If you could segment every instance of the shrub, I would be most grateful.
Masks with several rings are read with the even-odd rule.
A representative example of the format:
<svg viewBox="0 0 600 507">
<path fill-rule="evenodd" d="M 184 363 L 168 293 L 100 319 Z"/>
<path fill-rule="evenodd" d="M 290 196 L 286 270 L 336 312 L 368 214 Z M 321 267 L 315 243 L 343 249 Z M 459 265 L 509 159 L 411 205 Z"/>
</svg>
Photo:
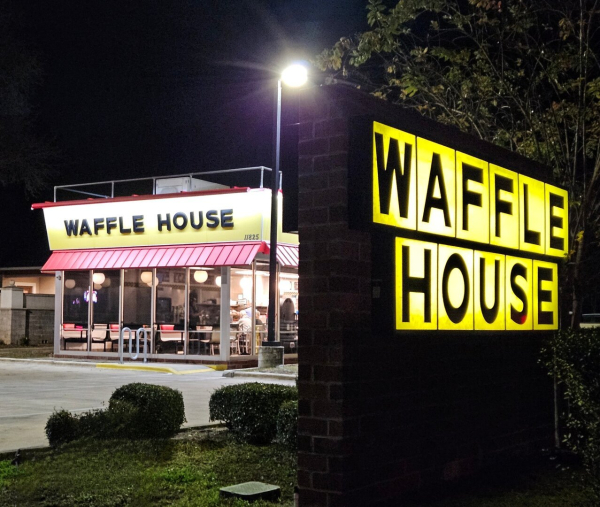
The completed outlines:
<svg viewBox="0 0 600 507">
<path fill-rule="evenodd" d="M 568 402 L 567 411 L 563 416 L 566 429 L 564 440 L 568 447 L 580 456 L 595 493 L 600 495 L 600 327 L 580 330 L 566 330 L 558 332 L 542 352 L 542 362 L 548 369 L 550 374 L 555 376 L 557 383 L 563 387 L 564 394 Z"/>
<path fill-rule="evenodd" d="M 216 390 L 211 396 L 209 403 L 210 420 L 222 420 L 236 438 L 254 444 L 268 444 L 276 437 L 278 411 L 283 402 L 297 399 L 297 389 L 294 387 L 278 385 L 257 383 L 246 383 L 242 384 L 222 387 Z"/>
<path fill-rule="evenodd" d="M 114 437 L 114 428 L 115 424 L 114 419 L 107 410 L 92 410 L 78 415 L 78 433 L 77 438 L 87 437 L 98 438 L 109 438 Z"/>
<path fill-rule="evenodd" d="M 122 386 L 114 391 L 110 399 L 108 412 L 114 426 L 114 430 L 117 436 L 128 438 L 168 438 L 173 436 L 185 421 L 185 415 L 183 397 L 179 391 L 168 387 L 139 383 L 133 383 Z"/>
<path fill-rule="evenodd" d="M 48 419 L 45 428 L 46 435 L 48 439 L 50 446 L 54 447 L 69 442 L 78 438 L 78 419 L 65 409 L 57 411 L 55 410 Z"/>
<path fill-rule="evenodd" d="M 277 418 L 277 440 L 291 450 L 295 450 L 297 446 L 298 408 L 298 404 L 297 400 L 292 400 L 282 403 Z"/>
</svg>

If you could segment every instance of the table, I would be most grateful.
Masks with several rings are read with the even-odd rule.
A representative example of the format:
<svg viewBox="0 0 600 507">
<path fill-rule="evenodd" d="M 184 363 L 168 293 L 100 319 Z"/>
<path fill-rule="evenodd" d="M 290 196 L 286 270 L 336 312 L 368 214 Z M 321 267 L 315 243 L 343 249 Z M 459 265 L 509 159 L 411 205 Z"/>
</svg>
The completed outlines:
<svg viewBox="0 0 600 507">
<path fill-rule="evenodd" d="M 63 350 L 67 350 L 66 346 L 67 342 L 80 343 L 87 343 L 87 328 L 79 327 L 72 329 L 63 329 L 62 333 L 63 343 Z"/>
</svg>

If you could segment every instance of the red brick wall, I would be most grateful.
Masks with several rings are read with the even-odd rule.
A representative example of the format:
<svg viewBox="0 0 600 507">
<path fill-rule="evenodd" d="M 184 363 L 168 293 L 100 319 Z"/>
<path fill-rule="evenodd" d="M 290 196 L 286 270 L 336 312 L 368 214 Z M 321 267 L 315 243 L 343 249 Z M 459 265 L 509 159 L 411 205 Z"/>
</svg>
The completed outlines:
<svg viewBox="0 0 600 507">
<path fill-rule="evenodd" d="M 485 336 L 418 335 L 403 337 L 372 332 L 371 275 L 379 266 L 374 266 L 371 233 L 349 228 L 348 211 L 349 118 L 367 113 L 404 114 L 392 106 L 352 90 L 331 87 L 307 92 L 301 101 L 299 139 L 299 224 L 300 246 L 299 394 L 298 479 L 301 506 L 364 505 L 399 496 L 407 490 L 473 473 L 482 464 L 499 456 L 528 451 L 547 442 L 551 433 L 551 387 L 545 374 L 537 365 L 540 335 L 515 338 L 507 335 Z"/>
</svg>

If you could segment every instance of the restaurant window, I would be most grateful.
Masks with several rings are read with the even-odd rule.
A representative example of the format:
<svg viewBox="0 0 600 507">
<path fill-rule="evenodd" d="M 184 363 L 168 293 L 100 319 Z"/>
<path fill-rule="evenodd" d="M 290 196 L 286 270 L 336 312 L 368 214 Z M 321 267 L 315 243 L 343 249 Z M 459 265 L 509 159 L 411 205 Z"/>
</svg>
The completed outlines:
<svg viewBox="0 0 600 507">
<path fill-rule="evenodd" d="M 63 294 L 63 311 L 61 331 L 62 350 L 87 350 L 88 338 L 88 328 L 89 304 L 90 298 L 94 298 L 93 292 L 90 296 L 90 273 L 87 271 L 65 271 L 63 274 L 64 285 Z"/>
<path fill-rule="evenodd" d="M 297 353 L 298 333 L 298 277 L 297 270 L 293 268 L 281 268 L 279 275 L 279 326 L 280 340 L 285 353 Z"/>
<path fill-rule="evenodd" d="M 231 275 L 230 301 L 231 329 L 230 337 L 231 347 L 230 355 L 252 355 L 257 353 L 257 347 L 262 339 L 266 337 L 265 316 L 266 306 L 262 306 L 263 278 L 260 274 L 253 278 L 253 270 L 246 268 L 231 268 Z M 260 287 L 256 295 L 254 289 Z"/>
<path fill-rule="evenodd" d="M 220 353 L 220 325 L 221 291 L 220 283 L 221 277 L 221 268 L 192 267 L 189 271 L 189 291 L 188 295 L 189 309 L 188 328 L 189 332 L 188 355 L 215 355 Z"/>
<path fill-rule="evenodd" d="M 252 270 L 231 268 L 230 289 L 230 355 L 237 355 L 250 353 L 252 334 L 252 299 L 253 294 L 252 289 Z"/>
<path fill-rule="evenodd" d="M 107 270 L 105 271 L 94 271 L 92 277 L 93 285 L 92 302 L 92 337 L 91 344 L 92 350 L 113 351 L 117 351 L 118 343 L 119 314 L 120 302 L 120 270 Z"/>
<path fill-rule="evenodd" d="M 152 270 L 130 269 L 125 269 L 124 274 L 123 301 L 123 327 L 128 327 L 134 332 L 141 327 L 150 328 L 151 323 L 152 295 Z M 128 335 L 124 335 L 124 340 L 128 340 Z"/>
<path fill-rule="evenodd" d="M 156 327 L 155 342 L 155 353 L 184 354 L 185 327 L 185 307 L 186 269 L 176 269 L 158 268 L 156 272 L 156 283 L 155 316 Z"/>
</svg>

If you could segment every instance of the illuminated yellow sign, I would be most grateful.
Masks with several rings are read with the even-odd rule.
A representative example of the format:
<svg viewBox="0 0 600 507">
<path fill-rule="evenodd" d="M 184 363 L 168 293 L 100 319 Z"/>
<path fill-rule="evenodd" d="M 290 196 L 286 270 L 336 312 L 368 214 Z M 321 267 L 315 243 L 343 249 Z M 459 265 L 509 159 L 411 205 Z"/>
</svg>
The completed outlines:
<svg viewBox="0 0 600 507">
<path fill-rule="evenodd" d="M 490 177 L 490 244 L 513 249 L 519 249 L 519 237 L 517 233 L 519 229 L 519 217 L 517 211 L 519 208 L 518 191 L 518 174 L 490 163 L 489 173 Z"/>
<path fill-rule="evenodd" d="M 558 328 L 558 276 L 556 264 L 523 258 L 473 250 L 396 237 L 395 246 L 396 272 L 395 276 L 396 298 L 396 329 L 463 330 L 551 330 Z"/>
<path fill-rule="evenodd" d="M 437 244 L 398 238 L 396 242 L 396 310 L 396 329 L 437 329 Z"/>
<path fill-rule="evenodd" d="M 88 204 L 65 205 L 44 207 L 44 215 L 51 250 L 122 247 L 158 245 L 208 243 L 240 241 L 263 241 L 269 238 L 271 194 L 267 188 L 242 192 L 196 195 L 177 194 L 169 197 L 138 199 L 126 201 L 120 200 L 95 201 Z M 282 241 L 297 243 L 297 236 L 279 233 Z"/>
<path fill-rule="evenodd" d="M 415 196 L 416 192 L 416 137 L 376 122 L 374 126 L 373 175 L 373 210 L 374 222 L 407 229 L 415 230 L 417 213 Z M 377 168 L 385 169 L 377 172 Z"/>
<path fill-rule="evenodd" d="M 568 251 L 568 205 L 566 191 L 554 186 L 494 165 L 456 150 L 376 122 L 373 125 L 373 222 L 391 227 L 450 237 L 557 257 L 565 257 Z"/>
<path fill-rule="evenodd" d="M 373 222 L 402 230 L 439 236 L 541 256 L 564 257 L 568 251 L 568 196 L 565 190 L 496 165 L 454 149 L 376 122 L 373 126 Z M 482 330 L 489 331 L 550 330 L 558 328 L 558 269 L 555 263 L 485 251 L 397 237 L 395 253 L 396 330 Z"/>
<path fill-rule="evenodd" d="M 474 283 L 473 287 L 474 301 L 474 329 L 496 331 L 505 329 L 505 288 L 503 282 L 505 278 L 505 256 L 488 252 L 474 251 Z"/>
</svg>

